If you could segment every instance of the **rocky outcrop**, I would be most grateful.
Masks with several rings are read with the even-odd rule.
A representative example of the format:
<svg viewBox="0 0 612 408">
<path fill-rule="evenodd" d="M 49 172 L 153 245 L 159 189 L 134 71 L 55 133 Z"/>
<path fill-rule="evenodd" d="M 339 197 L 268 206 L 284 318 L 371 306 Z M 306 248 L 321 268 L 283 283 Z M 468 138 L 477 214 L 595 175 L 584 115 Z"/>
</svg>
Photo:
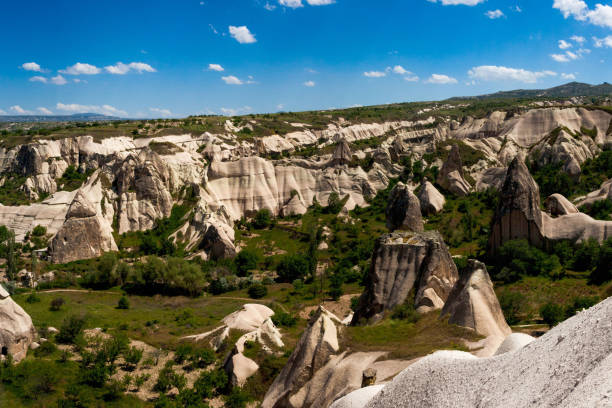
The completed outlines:
<svg viewBox="0 0 612 408">
<path fill-rule="evenodd" d="M 463 167 L 458 145 L 454 144 L 452 147 L 448 156 L 442 167 L 438 176 L 437 183 L 446 190 L 458 196 L 465 196 L 470 192 L 471 188 L 470 184 L 464 179 Z"/>
<path fill-rule="evenodd" d="M 450 407 L 463 408 L 480 407 L 497 408 L 514 407 L 537 408 L 584 408 L 609 406 L 612 381 L 610 374 L 612 367 L 612 344 L 609 340 L 612 336 L 612 297 L 588 310 L 581 312 L 557 326 L 521 349 L 489 358 L 476 358 L 467 353 L 452 351 L 437 352 L 422 359 L 410 366 L 397 376 L 369 401 L 366 408 L 398 408 Z"/>
<path fill-rule="evenodd" d="M 32 323 L 30 316 L 16 303 L 12 299 L 7 291 L 0 284 L 0 359 L 4 359 L 8 355 L 12 356 L 13 360 L 18 362 L 24 358 L 36 335 L 36 331 Z"/>
<path fill-rule="evenodd" d="M 489 189 L 493 189 L 499 191 L 502 189 L 505 178 L 507 171 L 507 167 L 492 167 L 484 170 L 478 179 L 475 186 L 476 191 L 485 191 Z"/>
<path fill-rule="evenodd" d="M 425 178 L 422 183 L 418 196 L 420 204 L 422 214 L 425 216 L 436 214 L 440 212 L 443 208 L 446 201 L 444 196 L 436 189 L 434 185 Z"/>
<path fill-rule="evenodd" d="M 343 139 L 339 139 L 336 147 L 332 155 L 329 165 L 332 166 L 346 165 L 350 163 L 352 159 L 352 155 L 350 147 L 346 139 L 341 138 Z"/>
<path fill-rule="evenodd" d="M 422 232 L 424 229 L 420 203 L 418 199 L 404 183 L 398 182 L 390 193 L 386 210 L 387 227 L 390 231 L 394 231 L 398 229 Z"/>
<path fill-rule="evenodd" d="M 499 355 L 515 351 L 520 349 L 535 340 L 535 338 L 529 335 L 522 333 L 513 333 L 506 337 L 506 338 L 498 348 L 493 355 Z"/>
<path fill-rule="evenodd" d="M 579 213 L 579 211 L 574 204 L 573 204 L 562 195 L 557 193 L 553 194 L 546 199 L 544 203 L 546 210 L 550 215 L 555 216 L 561 216 L 563 215 Z"/>
<path fill-rule="evenodd" d="M 478 334 L 485 337 L 484 348 L 479 355 L 488 356 L 493 354 L 504 340 L 512 331 L 507 324 L 485 265 L 477 260 L 470 259 L 466 269 L 461 275 L 448 298 L 441 313 L 441 319 L 448 320 L 449 324 L 454 324 L 474 330 Z"/>
<path fill-rule="evenodd" d="M 376 241 L 372 262 L 365 291 L 361 296 L 351 324 L 357 324 L 363 321 L 377 321 L 383 318 L 385 311 L 391 310 L 407 301 L 412 301 L 419 312 L 425 312 L 442 308 L 458 278 L 458 271 L 440 234 L 436 232 L 430 231 L 420 233 L 403 231 L 384 235 Z M 407 298 L 414 288 L 416 295 L 414 300 Z"/>
<path fill-rule="evenodd" d="M 608 200 L 612 201 L 612 178 L 602 183 L 601 187 L 597 190 L 590 193 L 586 196 L 578 199 L 576 203 L 576 207 L 580 207 L 584 206 L 589 207 L 595 202 L 603 200 Z"/>
<path fill-rule="evenodd" d="M 49 249 L 51 259 L 53 263 L 64 263 L 82 259 L 96 258 L 106 251 L 118 250 L 112 235 L 112 230 L 106 219 L 98 214 L 95 207 L 87 197 L 83 190 L 78 190 L 66 214 L 66 220 L 51 242 Z"/>
<path fill-rule="evenodd" d="M 318 370 L 327 364 L 331 356 L 336 354 L 339 350 L 338 333 L 338 328 L 341 324 L 338 318 L 320 306 L 317 311 L 311 319 L 309 325 L 296 346 L 287 363 L 275 380 L 264 397 L 262 408 L 271 408 L 298 407 L 291 403 L 291 399 L 305 384 L 309 382 Z"/>
<path fill-rule="evenodd" d="M 384 384 L 380 384 L 378 385 L 374 385 L 358 389 L 335 401 L 329 408 L 363 408 L 378 392 L 384 388 Z"/>
</svg>

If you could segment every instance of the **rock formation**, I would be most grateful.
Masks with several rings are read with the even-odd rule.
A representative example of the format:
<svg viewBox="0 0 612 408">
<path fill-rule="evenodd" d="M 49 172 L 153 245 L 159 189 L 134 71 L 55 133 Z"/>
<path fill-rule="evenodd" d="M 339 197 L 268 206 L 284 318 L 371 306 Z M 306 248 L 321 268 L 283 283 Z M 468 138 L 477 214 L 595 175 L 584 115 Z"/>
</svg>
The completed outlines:
<svg viewBox="0 0 612 408">
<path fill-rule="evenodd" d="M 384 384 L 379 384 L 358 389 L 335 401 L 329 408 L 363 408 L 378 392 L 384 388 Z"/>
<path fill-rule="evenodd" d="M 492 355 L 507 336 L 511 334 L 511 330 L 505 319 L 485 265 L 477 260 L 470 259 L 466 269 L 461 275 L 449 296 L 442 310 L 440 319 L 448 319 L 449 323 L 472 329 L 486 338 L 482 355 Z"/>
<path fill-rule="evenodd" d="M 390 231 L 394 231 L 398 229 L 422 232 L 424 229 L 419 200 L 404 183 L 400 182 L 391 190 L 386 211 L 387 227 Z"/>
<path fill-rule="evenodd" d="M 562 195 L 557 193 L 553 194 L 546 199 L 544 203 L 546 210 L 550 215 L 555 216 L 559 216 L 563 215 L 579 213 L 579 211 L 574 204 L 573 204 Z"/>
<path fill-rule="evenodd" d="M 612 178 L 602 183 L 601 187 L 597 190 L 590 193 L 588 195 L 577 200 L 576 206 L 579 207 L 585 206 L 588 207 L 592 206 L 593 203 L 597 201 L 606 200 L 606 199 L 612 201 Z"/>
<path fill-rule="evenodd" d="M 81 189 L 76 194 L 66 214 L 66 220 L 51 242 L 49 249 L 51 260 L 55 263 L 64 263 L 77 260 L 97 257 L 107 251 L 117 250 L 110 227 L 104 218 L 98 215 L 96 209 Z"/>
<path fill-rule="evenodd" d="M 448 156 L 442 167 L 438 176 L 437 183 L 443 188 L 458 196 L 464 196 L 468 194 L 471 188 L 470 184 L 464 179 L 463 167 L 458 145 L 455 143 L 452 147 Z"/>
<path fill-rule="evenodd" d="M 515 351 L 520 349 L 535 340 L 535 338 L 529 335 L 522 333 L 513 333 L 506 337 L 506 338 L 498 348 L 493 355 L 499 355 Z"/>
<path fill-rule="evenodd" d="M 346 165 L 350 163 L 352 159 L 352 155 L 350 147 L 348 143 L 345 138 L 340 138 L 334 151 L 331 159 L 329 165 L 332 166 Z"/>
<path fill-rule="evenodd" d="M 570 408 L 605 407 L 610 405 L 610 392 L 612 385 L 612 344 L 609 339 L 612 335 L 612 297 L 587 310 L 582 312 L 562 323 L 521 349 L 489 358 L 476 358 L 469 354 L 455 351 L 437 352 L 418 361 L 398 375 L 368 402 L 366 408 L 406 408 L 449 407 L 464 408 L 481 407 Z"/>
<path fill-rule="evenodd" d="M 0 358 L 4 359 L 9 355 L 17 362 L 25 358 L 26 354 L 36 335 L 36 331 L 32 323 L 30 316 L 16 303 L 12 299 L 7 291 L 0 284 Z"/>
<path fill-rule="evenodd" d="M 425 178 L 424 177 L 418 196 L 419 202 L 420 200 L 421 211 L 424 216 L 426 216 L 439 213 L 443 208 L 446 201 L 443 195 L 436 189 L 434 185 Z"/>
<path fill-rule="evenodd" d="M 371 267 L 368 278 L 369 283 L 360 298 L 352 323 L 357 325 L 361 320 L 376 321 L 381 319 L 386 311 L 413 300 L 407 298 L 414 288 L 416 295 L 414 301 L 415 306 L 420 313 L 442 308 L 453 287 L 458 279 L 457 269 L 440 234 L 432 231 L 428 231 L 419 233 L 402 231 L 384 235 L 376 241 Z"/>
</svg>

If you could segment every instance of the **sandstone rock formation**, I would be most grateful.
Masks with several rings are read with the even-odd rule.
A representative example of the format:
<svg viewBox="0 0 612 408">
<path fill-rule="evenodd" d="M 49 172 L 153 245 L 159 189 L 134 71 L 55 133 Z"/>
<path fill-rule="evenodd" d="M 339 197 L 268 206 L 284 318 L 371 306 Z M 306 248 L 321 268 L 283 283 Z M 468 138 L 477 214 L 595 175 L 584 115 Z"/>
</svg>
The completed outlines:
<svg viewBox="0 0 612 408">
<path fill-rule="evenodd" d="M 573 204 L 562 195 L 557 193 L 553 194 L 546 199 L 544 203 L 546 210 L 550 215 L 555 216 L 559 216 L 563 215 L 579 213 L 579 211 L 574 204 Z"/>
<path fill-rule="evenodd" d="M 32 323 L 30 316 L 16 303 L 11 298 L 8 292 L 0 284 L 0 358 L 5 359 L 9 354 L 17 363 L 25 357 L 28 350 L 36 335 L 36 331 Z"/>
<path fill-rule="evenodd" d="M 363 408 L 378 392 L 384 388 L 384 384 L 379 384 L 358 389 L 335 401 L 329 408 Z"/>
<path fill-rule="evenodd" d="M 385 312 L 413 299 L 407 299 L 412 289 L 416 292 L 414 303 L 418 311 L 423 312 L 442 308 L 458 278 L 457 269 L 440 234 L 436 232 L 428 231 L 420 233 L 402 231 L 384 235 L 376 241 L 371 267 L 368 278 L 369 283 L 360 298 L 352 323 L 357 324 L 362 320 L 376 321 L 382 319 Z"/>
<path fill-rule="evenodd" d="M 535 338 L 529 335 L 522 333 L 513 333 L 506 337 L 506 338 L 498 348 L 493 355 L 500 355 L 506 353 L 513 352 L 522 348 L 528 344 L 535 340 Z"/>
<path fill-rule="evenodd" d="M 436 214 L 442 210 L 446 201 L 443 195 L 436 189 L 434 185 L 425 178 L 424 177 L 418 196 L 420 203 L 422 215 L 426 216 Z"/>
<path fill-rule="evenodd" d="M 452 147 L 447 159 L 443 165 L 438 176 L 437 183 L 443 188 L 458 196 L 465 196 L 470 192 L 471 188 L 470 184 L 464 179 L 464 173 L 458 145 L 455 143 Z"/>
<path fill-rule="evenodd" d="M 342 138 L 338 140 L 336 148 L 333 153 L 329 165 L 331 166 L 346 165 L 350 163 L 352 159 L 352 155 L 350 147 L 346 139 Z"/>
<path fill-rule="evenodd" d="M 585 206 L 590 207 L 594 202 L 604 200 L 608 200 L 612 201 L 612 178 L 602 183 L 601 187 L 597 190 L 590 193 L 586 196 L 577 200 L 576 206 L 579 207 Z"/>
<path fill-rule="evenodd" d="M 448 319 L 449 323 L 472 329 L 477 333 L 485 337 L 484 349 L 480 355 L 489 356 L 494 353 L 507 336 L 511 334 L 511 330 L 505 319 L 485 265 L 477 260 L 470 259 L 466 269 L 461 275 L 449 296 L 442 310 L 440 319 Z"/>
<path fill-rule="evenodd" d="M 421 213 L 420 203 L 418 199 L 404 183 L 400 182 L 391 190 L 386 211 L 387 227 L 390 231 L 394 231 L 398 229 L 422 232 L 424 229 Z"/>
<path fill-rule="evenodd" d="M 499 191 L 502 189 L 505 178 L 507 171 L 507 167 L 492 167 L 484 170 L 478 179 L 475 187 L 476 191 L 484 191 L 488 189 L 493 189 Z"/>
<path fill-rule="evenodd" d="M 612 383 L 612 344 L 609 340 L 612 335 L 612 297 L 589 309 L 579 313 L 519 350 L 489 358 L 477 358 L 462 352 L 437 352 L 422 359 L 410 366 L 397 376 L 369 401 L 366 408 L 412 408 L 445 407 L 468 408 L 476 407 L 575 408 L 602 407 L 609 406 Z"/>
<path fill-rule="evenodd" d="M 246 383 L 247 379 L 253 375 L 258 371 L 259 367 L 256 362 L 239 352 L 234 351 L 226 360 L 223 368 L 228 375 L 230 384 L 235 387 L 241 387 Z"/>
<path fill-rule="evenodd" d="M 55 263 L 64 263 L 82 259 L 98 257 L 104 252 L 118 250 L 112 235 L 112 230 L 105 219 L 98 214 L 95 207 L 86 196 L 83 190 L 78 190 L 66 214 L 66 220 L 51 242 L 49 249 L 51 260 Z"/>
</svg>

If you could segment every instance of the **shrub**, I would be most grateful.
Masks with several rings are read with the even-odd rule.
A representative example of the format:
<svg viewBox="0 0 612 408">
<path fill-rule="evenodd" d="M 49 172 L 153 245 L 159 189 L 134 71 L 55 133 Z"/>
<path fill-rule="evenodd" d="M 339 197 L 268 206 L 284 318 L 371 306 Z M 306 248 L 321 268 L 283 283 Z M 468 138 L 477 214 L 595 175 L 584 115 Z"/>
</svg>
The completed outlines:
<svg viewBox="0 0 612 408">
<path fill-rule="evenodd" d="M 245 249 L 238 254 L 234 260 L 236 267 L 238 276 L 247 276 L 248 272 L 256 268 L 259 260 L 258 254 L 251 250 Z"/>
<path fill-rule="evenodd" d="M 251 400 L 250 395 L 238 388 L 234 388 L 231 392 L 225 399 L 225 408 L 245 408 L 247 403 Z"/>
<path fill-rule="evenodd" d="M 288 313 L 282 311 L 278 311 L 272 316 L 272 320 L 275 325 L 279 327 L 293 327 L 295 326 L 297 322 L 297 318 Z"/>
<path fill-rule="evenodd" d="M 40 297 L 35 293 L 31 293 L 26 299 L 26 302 L 30 304 L 35 303 L 37 303 L 41 301 Z"/>
<path fill-rule="evenodd" d="M 85 320 L 83 317 L 79 317 L 75 315 L 71 315 L 64 320 L 61 326 L 59 331 L 56 335 L 56 342 L 64 344 L 69 344 L 74 343 L 76 339 L 80 336 L 85 325 Z"/>
<path fill-rule="evenodd" d="M 219 390 L 223 389 L 227 386 L 228 380 L 227 375 L 224 370 L 218 369 L 220 370 L 208 371 L 203 371 L 194 383 L 193 388 L 201 398 L 210 399 L 217 395 Z"/>
<path fill-rule="evenodd" d="M 524 300 L 523 296 L 519 293 L 506 290 L 500 294 L 499 299 L 500 305 L 505 317 L 508 324 L 513 325 L 520 323 L 520 316 L 524 308 Z"/>
<path fill-rule="evenodd" d="M 164 393 L 171 388 L 175 387 L 180 390 L 186 385 L 186 380 L 184 375 L 174 372 L 172 362 L 169 361 L 159 373 L 157 381 L 154 387 L 154 390 Z"/>
<path fill-rule="evenodd" d="M 215 362 L 215 355 L 214 351 L 208 348 L 202 348 L 194 350 L 190 359 L 193 365 L 197 368 L 204 368 Z"/>
<path fill-rule="evenodd" d="M 47 232 L 47 228 L 43 226 L 37 225 L 32 231 L 32 235 L 38 237 L 40 237 L 46 235 Z"/>
<path fill-rule="evenodd" d="M 260 209 L 256 214 L 253 219 L 252 226 L 257 229 L 261 229 L 268 228 L 272 223 L 272 214 L 269 209 Z"/>
<path fill-rule="evenodd" d="M 566 307 L 565 312 L 565 317 L 569 318 L 575 315 L 579 311 L 590 308 L 599 302 L 600 298 L 597 296 L 579 296 L 574 298 L 571 304 Z"/>
<path fill-rule="evenodd" d="M 601 248 L 597 265 L 590 275 L 590 282 L 596 284 L 602 284 L 612 280 L 612 239 L 608 239 L 605 243 Z"/>
<path fill-rule="evenodd" d="M 524 276 L 535 276 L 542 275 L 555 278 L 562 275 L 563 269 L 556 255 L 550 255 L 534 247 L 530 246 L 527 240 L 512 240 L 504 243 L 499 249 L 494 261 L 496 265 L 494 278 L 509 283 L 517 281 Z"/>
<path fill-rule="evenodd" d="M 339 195 L 338 193 L 334 191 L 329 195 L 328 200 L 328 204 L 323 210 L 324 213 L 333 214 L 338 214 L 341 210 L 344 204 L 344 200 L 340 199 Z"/>
<path fill-rule="evenodd" d="M 540 314 L 544 322 L 551 327 L 555 326 L 557 324 L 563 320 L 565 316 L 565 312 L 562 306 L 554 303 L 549 302 L 540 308 Z"/>
<path fill-rule="evenodd" d="M 343 295 L 343 291 L 342 286 L 344 282 L 343 273 L 337 272 L 332 274 L 329 278 L 330 284 L 329 294 L 335 302 Z"/>
<path fill-rule="evenodd" d="M 127 297 L 123 296 L 118 301 L 117 309 L 126 310 L 128 310 L 130 307 L 129 301 Z"/>
<path fill-rule="evenodd" d="M 254 299 L 258 299 L 262 298 L 266 296 L 268 291 L 267 287 L 262 284 L 258 283 L 251 285 L 248 290 L 248 293 L 250 297 Z"/>
<path fill-rule="evenodd" d="M 125 351 L 124 354 L 124 359 L 129 368 L 133 369 L 134 368 L 135 368 L 142 358 L 143 354 L 143 350 L 139 348 L 135 347 L 131 347 Z"/>
<path fill-rule="evenodd" d="M 396 307 L 393 311 L 391 317 L 393 319 L 399 320 L 403 320 L 409 323 L 415 323 L 419 320 L 420 316 L 414 307 L 412 300 L 408 300 L 407 302 L 402 305 Z M 410 296 L 409 299 L 413 299 Z"/>
<path fill-rule="evenodd" d="M 51 303 L 50 304 L 50 310 L 53 311 L 59 311 L 64 304 L 65 304 L 65 300 L 63 298 L 59 297 L 52 299 Z"/>
<path fill-rule="evenodd" d="M 49 341 L 45 341 L 40 344 L 40 346 L 35 350 L 34 351 L 34 355 L 37 357 L 41 357 L 48 356 L 52 354 L 57 350 L 57 346 L 53 343 Z"/>
<path fill-rule="evenodd" d="M 276 268 L 278 276 L 278 280 L 281 282 L 292 282 L 298 279 L 303 279 L 308 273 L 310 269 L 310 263 L 309 259 L 302 255 L 290 255 L 292 254 L 283 256 Z"/>
<path fill-rule="evenodd" d="M 174 361 L 178 364 L 181 364 L 186 361 L 191 354 L 193 350 L 193 346 L 190 344 L 180 344 L 175 351 Z"/>
<path fill-rule="evenodd" d="M 351 301 L 350 306 L 350 307 L 352 311 L 356 311 L 359 304 L 359 301 L 360 297 L 358 296 L 353 296 L 350 301 Z"/>
</svg>

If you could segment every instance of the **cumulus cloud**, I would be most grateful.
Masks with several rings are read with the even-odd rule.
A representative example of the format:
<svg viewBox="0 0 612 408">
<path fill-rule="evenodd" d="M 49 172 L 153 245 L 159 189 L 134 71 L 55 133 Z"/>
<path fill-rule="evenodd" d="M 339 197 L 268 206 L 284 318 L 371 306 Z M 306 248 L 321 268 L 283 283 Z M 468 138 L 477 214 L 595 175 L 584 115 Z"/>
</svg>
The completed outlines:
<svg viewBox="0 0 612 408">
<path fill-rule="evenodd" d="M 384 77 L 386 76 L 386 72 L 382 71 L 367 71 L 362 74 L 365 76 L 371 78 L 379 78 Z"/>
<path fill-rule="evenodd" d="M 401 65 L 397 65 L 393 67 L 392 71 L 397 74 L 404 75 L 412 73 L 403 67 Z"/>
<path fill-rule="evenodd" d="M 21 66 L 24 70 L 38 72 L 43 72 L 43 71 L 40 65 L 35 62 L 28 62 L 21 65 Z"/>
<path fill-rule="evenodd" d="M 229 26 L 230 35 L 240 43 L 243 44 L 255 43 L 257 41 L 254 35 L 250 31 L 247 26 Z"/>
<path fill-rule="evenodd" d="M 223 76 L 222 79 L 226 84 L 231 85 L 242 85 L 245 83 L 244 82 L 235 76 L 231 75 L 229 76 Z"/>
<path fill-rule="evenodd" d="M 503 12 L 501 10 L 497 9 L 495 10 L 490 10 L 485 13 L 486 16 L 490 19 L 498 19 L 505 16 Z"/>
<path fill-rule="evenodd" d="M 303 85 L 307 87 L 313 87 L 317 84 L 315 82 L 310 80 L 311 81 L 305 81 Z"/>
<path fill-rule="evenodd" d="M 131 71 L 134 71 L 138 73 L 149 72 L 157 72 L 154 68 L 148 64 L 140 62 L 134 62 L 127 64 L 121 63 L 123 62 L 119 62 L 114 65 L 110 65 L 105 67 L 105 69 L 108 73 L 116 75 L 122 75 L 126 74 Z"/>
<path fill-rule="evenodd" d="M 412 76 L 405 76 L 404 79 L 405 80 L 409 82 L 417 82 L 419 81 L 419 77 L 415 75 L 410 75 Z"/>
<path fill-rule="evenodd" d="M 208 69 L 214 71 L 220 72 L 224 71 L 224 68 L 219 64 L 209 64 Z"/>
<path fill-rule="evenodd" d="M 56 85 L 64 85 L 68 82 L 67 81 L 62 75 L 58 74 L 57 76 L 51 78 L 51 83 L 55 84 Z"/>
<path fill-rule="evenodd" d="M 538 81 L 538 79 L 549 76 L 553 76 L 558 75 L 552 71 L 540 71 L 536 72 L 523 69 L 512 68 L 501 66 L 477 66 L 468 71 L 468 74 L 472 79 L 484 81 L 503 81 L 507 80 L 516 81 L 527 83 L 534 83 Z"/>
<path fill-rule="evenodd" d="M 292 8 L 296 8 L 303 7 L 302 1 L 300 0 L 279 0 L 279 4 L 282 6 Z"/>
<path fill-rule="evenodd" d="M 567 42 L 564 40 L 559 40 L 558 45 L 559 48 L 563 50 L 571 48 L 573 46 L 571 43 Z"/>
<path fill-rule="evenodd" d="M 580 21 L 585 21 L 598 26 L 612 28 L 612 6 L 607 5 L 597 4 L 594 9 L 589 9 L 588 5 L 582 0 L 555 0 L 553 4 L 553 8 L 560 10 L 564 17 L 567 18 L 572 17 Z"/>
<path fill-rule="evenodd" d="M 252 108 L 249 106 L 243 106 L 245 107 L 237 108 L 222 108 L 220 109 L 222 113 L 226 116 L 235 116 L 240 114 L 244 114 L 252 111 Z"/>
<path fill-rule="evenodd" d="M 173 114 L 172 113 L 170 110 L 161 108 L 149 108 L 150 111 L 161 116 L 162 117 L 169 117 Z"/>
<path fill-rule="evenodd" d="M 440 3 L 443 5 L 459 5 L 474 6 L 484 2 L 486 0 L 427 0 L 434 3 Z"/>
<path fill-rule="evenodd" d="M 9 108 L 9 110 L 14 112 L 20 115 L 25 115 L 32 114 L 33 112 L 23 109 L 22 107 L 18 105 L 14 105 Z"/>
<path fill-rule="evenodd" d="M 77 63 L 65 69 L 58 71 L 63 74 L 74 75 L 95 75 L 101 73 L 102 71 L 101 69 L 95 66 L 90 64 L 77 62 Z"/>
<path fill-rule="evenodd" d="M 588 49 L 580 48 L 574 52 L 572 51 L 567 51 L 563 54 L 551 54 L 551 58 L 556 61 L 559 62 L 564 62 L 562 63 L 568 62 L 579 59 L 580 58 L 585 54 L 592 52 Z"/>
<path fill-rule="evenodd" d="M 571 40 L 579 44 L 583 44 L 586 40 L 585 37 L 576 35 L 570 37 Z"/>
<path fill-rule="evenodd" d="M 110 105 L 92 105 L 70 104 L 66 104 L 58 102 L 55 109 L 74 114 L 75 113 L 96 113 L 104 115 L 115 116 L 121 116 L 125 117 L 128 116 L 127 112 L 123 110 L 118 109 Z"/>
<path fill-rule="evenodd" d="M 562 79 L 567 80 L 575 80 L 576 78 L 576 76 L 572 73 L 562 73 L 561 76 Z"/>
<path fill-rule="evenodd" d="M 38 107 L 37 110 L 43 114 L 46 115 L 52 115 L 53 113 L 52 111 L 44 107 Z"/>
<path fill-rule="evenodd" d="M 335 1 L 333 0 L 306 0 L 309 5 L 313 6 L 317 6 L 330 5 L 335 3 Z"/>
<path fill-rule="evenodd" d="M 593 37 L 594 45 L 596 48 L 600 48 L 604 46 L 611 48 L 612 48 L 612 35 L 609 35 L 608 37 L 602 38 Z"/>
<path fill-rule="evenodd" d="M 47 83 L 47 78 L 42 76 L 34 76 L 29 79 L 30 82 L 36 82 Z"/>
<path fill-rule="evenodd" d="M 442 74 L 432 74 L 430 78 L 429 78 L 425 81 L 426 83 L 437 84 L 455 84 L 458 82 L 455 78 Z"/>
</svg>

